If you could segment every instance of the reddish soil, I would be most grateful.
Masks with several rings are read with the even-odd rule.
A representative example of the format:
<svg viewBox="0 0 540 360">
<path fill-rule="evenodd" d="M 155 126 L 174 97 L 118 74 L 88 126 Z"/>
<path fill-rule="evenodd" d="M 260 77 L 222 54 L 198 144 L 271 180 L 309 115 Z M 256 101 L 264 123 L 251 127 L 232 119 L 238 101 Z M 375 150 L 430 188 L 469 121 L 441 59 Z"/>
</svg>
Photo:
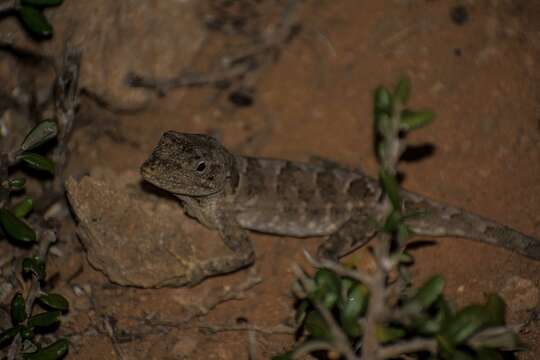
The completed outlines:
<svg viewBox="0 0 540 360">
<path fill-rule="evenodd" d="M 462 1 L 467 16 L 452 20 L 451 11 L 459 2 L 442 0 L 332 1 L 302 1 L 299 11 L 300 33 L 282 48 L 281 56 L 263 71 L 255 86 L 254 105 L 240 108 L 230 103 L 224 93 L 210 87 L 171 90 L 165 97 L 155 98 L 147 111 L 128 115 L 111 114 L 85 99 L 78 114 L 86 126 L 77 129 L 73 135 L 70 171 L 75 174 L 102 166 L 120 172 L 137 170 L 165 130 L 218 134 L 223 143 L 231 149 L 249 155 L 305 160 L 316 154 L 354 167 L 360 164 L 367 174 L 376 174 L 377 166 L 372 148 L 371 96 L 374 88 L 382 84 L 392 86 L 401 74 L 407 74 L 413 82 L 412 107 L 434 109 L 438 116 L 433 124 L 409 136 L 410 144 L 434 144 L 435 152 L 420 161 L 402 162 L 405 188 L 486 216 L 540 239 L 540 2 L 521 0 L 494 0 Z M 59 287 L 77 310 L 66 318 L 67 332 L 82 332 L 72 338 L 73 347 L 67 359 L 114 359 L 121 353 L 123 359 L 247 359 L 247 332 L 207 332 L 197 326 L 206 324 L 223 325 L 243 319 L 260 326 L 275 326 L 291 313 L 292 263 L 307 265 L 302 250 L 314 251 L 321 239 L 300 240 L 252 233 L 257 253 L 256 267 L 265 281 L 247 293 L 244 299 L 222 303 L 209 313 L 175 329 L 123 338 L 114 348 L 106 332 L 87 331 L 89 325 L 109 321 L 117 331 L 136 332 L 137 318 L 181 321 L 183 315 L 174 311 L 188 291 L 171 289 L 147 290 L 112 287 L 104 276 L 88 265 L 73 233 L 74 225 L 65 225 L 63 242 L 72 250 L 52 259 L 51 272 L 59 271 L 62 279 L 70 275 L 82 264 L 85 270 L 71 283 Z M 532 309 L 538 307 L 540 263 L 492 246 L 459 239 L 440 239 L 434 245 L 414 250 L 413 276 L 419 281 L 437 272 L 446 277 L 446 295 L 461 305 L 482 301 L 485 293 L 503 291 L 509 304 L 508 319 L 513 323 L 527 320 Z M 293 341 L 289 336 L 257 333 L 259 358 L 265 359 L 287 349 Z M 210 64 L 209 56 L 234 36 L 211 32 L 192 64 Z M 531 323 L 522 337 L 529 349 L 519 355 L 519 359 L 540 359 L 540 322 Z M 246 276 L 244 271 L 209 280 L 200 286 L 216 286 L 240 282 Z M 276 11 L 280 2 L 262 1 L 261 11 Z M 74 296 L 73 286 L 86 287 L 92 296 Z M 361 263 L 367 254 L 361 251 L 352 255 L 352 260 Z M 513 277 L 527 284 L 524 288 L 510 286 Z"/>
</svg>

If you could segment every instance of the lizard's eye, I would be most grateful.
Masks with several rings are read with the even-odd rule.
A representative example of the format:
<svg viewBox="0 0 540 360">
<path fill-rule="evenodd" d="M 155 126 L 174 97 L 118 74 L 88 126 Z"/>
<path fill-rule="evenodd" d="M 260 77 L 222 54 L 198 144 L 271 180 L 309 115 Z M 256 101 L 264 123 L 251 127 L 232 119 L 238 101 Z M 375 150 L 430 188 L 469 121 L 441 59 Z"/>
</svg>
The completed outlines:
<svg viewBox="0 0 540 360">
<path fill-rule="evenodd" d="M 203 173 L 205 171 L 206 167 L 206 165 L 204 161 L 202 161 L 198 163 L 196 167 L 196 171 L 199 173 Z"/>
</svg>

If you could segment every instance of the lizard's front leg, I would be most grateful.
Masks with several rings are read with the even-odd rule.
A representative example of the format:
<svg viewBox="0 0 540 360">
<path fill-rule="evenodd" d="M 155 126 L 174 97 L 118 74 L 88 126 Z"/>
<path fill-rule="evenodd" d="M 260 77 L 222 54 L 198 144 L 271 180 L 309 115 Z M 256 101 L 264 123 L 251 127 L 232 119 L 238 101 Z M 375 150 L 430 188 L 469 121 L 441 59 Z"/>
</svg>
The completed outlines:
<svg viewBox="0 0 540 360">
<path fill-rule="evenodd" d="M 362 212 L 355 212 L 348 221 L 343 224 L 339 229 L 328 237 L 327 240 L 320 245 L 317 252 L 318 257 L 336 261 L 341 257 L 365 245 L 375 234 L 377 229 L 377 225 L 374 219 L 366 213 Z"/>
<path fill-rule="evenodd" d="M 253 263 L 255 258 L 254 250 L 251 241 L 248 236 L 248 232 L 240 227 L 234 218 L 229 218 L 226 216 L 219 216 L 218 230 L 224 242 L 229 249 L 234 253 L 230 255 L 226 255 L 211 259 L 201 262 L 193 271 L 192 280 L 189 285 L 194 285 L 199 283 L 203 280 L 208 277 L 232 272 L 249 265 Z"/>
</svg>

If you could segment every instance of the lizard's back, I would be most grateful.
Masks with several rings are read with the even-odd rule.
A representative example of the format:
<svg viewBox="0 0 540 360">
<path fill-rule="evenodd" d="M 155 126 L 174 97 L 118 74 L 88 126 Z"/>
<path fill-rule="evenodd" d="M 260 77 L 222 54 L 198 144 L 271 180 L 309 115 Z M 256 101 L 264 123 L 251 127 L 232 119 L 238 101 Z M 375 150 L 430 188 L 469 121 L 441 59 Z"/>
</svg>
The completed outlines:
<svg viewBox="0 0 540 360">
<path fill-rule="evenodd" d="M 298 163 L 284 160 L 236 156 L 236 165 L 239 172 L 239 182 L 234 194 L 234 209 L 237 219 L 241 226 L 253 230 L 270 233 L 301 237 L 327 235 L 337 230 L 348 220 L 355 209 L 361 209 L 372 203 L 377 193 L 377 187 L 375 181 L 358 172 L 339 167 L 305 163 Z"/>
<path fill-rule="evenodd" d="M 339 248 L 334 254 L 339 254 L 362 243 L 377 231 L 377 226 L 371 223 L 371 218 L 378 218 L 380 209 L 376 204 L 380 191 L 377 180 L 367 177 L 360 172 L 337 166 L 298 163 L 282 160 L 236 156 L 230 153 L 214 138 L 199 134 L 186 134 L 169 131 L 164 134 L 152 154 L 141 168 L 141 173 L 146 180 L 159 187 L 173 193 L 183 201 L 188 213 L 207 226 L 220 229 L 231 248 L 239 246 L 249 250 L 249 243 L 240 235 L 231 240 L 232 235 L 240 233 L 237 224 L 244 228 L 269 233 L 301 237 L 310 236 L 330 235 L 328 243 Z M 454 236 L 465 237 L 504 247 L 535 259 L 540 259 L 540 241 L 499 223 L 402 189 L 402 213 L 416 216 L 407 218 L 406 223 L 415 234 L 427 236 Z"/>
<path fill-rule="evenodd" d="M 352 217 L 360 215 L 375 216 L 375 205 L 380 191 L 377 181 L 359 172 L 337 166 L 327 167 L 315 164 L 299 163 L 284 160 L 246 157 L 236 156 L 236 165 L 240 173 L 239 181 L 234 198 L 234 208 L 237 220 L 242 227 L 262 232 L 299 237 L 328 235 L 337 231 Z M 445 204 L 441 203 L 402 189 L 401 194 L 404 199 L 404 213 L 424 213 L 424 215 L 412 218 L 408 222 L 409 227 L 418 235 L 465 237 L 505 247 L 536 259 L 540 259 L 540 241 L 496 222 Z"/>
</svg>

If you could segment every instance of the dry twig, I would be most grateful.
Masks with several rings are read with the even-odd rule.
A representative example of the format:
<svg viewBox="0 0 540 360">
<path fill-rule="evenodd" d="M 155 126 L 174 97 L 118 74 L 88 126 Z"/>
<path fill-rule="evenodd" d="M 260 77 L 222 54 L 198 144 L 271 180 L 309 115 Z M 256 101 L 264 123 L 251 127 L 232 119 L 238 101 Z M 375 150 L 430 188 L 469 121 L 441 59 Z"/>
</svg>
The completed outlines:
<svg viewBox="0 0 540 360">
<path fill-rule="evenodd" d="M 397 264 L 390 259 L 390 244 L 392 239 L 390 234 L 386 233 L 379 233 L 374 245 L 374 253 L 376 265 L 377 265 L 373 274 L 373 283 L 365 285 L 370 288 L 370 304 L 367 311 L 362 344 L 362 358 L 366 360 L 376 360 L 381 359 L 380 355 L 383 350 L 377 338 L 376 331 L 378 325 L 386 321 L 390 318 L 393 310 L 389 308 L 387 300 L 387 286 L 388 274 L 392 268 Z M 400 141 L 399 135 L 402 106 L 400 102 L 396 101 L 392 116 L 390 120 L 390 128 L 383 138 L 384 146 L 384 155 L 381 160 L 381 167 L 391 176 L 395 176 L 399 159 L 404 150 L 404 146 Z M 392 210 L 392 206 L 390 202 L 389 198 L 386 194 L 381 201 L 379 212 L 380 216 L 379 222 L 383 223 Z"/>
<path fill-rule="evenodd" d="M 251 46 L 239 53 L 229 57 L 224 57 L 221 62 L 221 68 L 205 74 L 195 73 L 182 73 L 176 77 L 165 79 L 160 79 L 147 77 L 134 73 L 128 73 L 126 80 L 129 85 L 133 87 L 140 87 L 155 90 L 160 96 L 164 95 L 170 90 L 176 88 L 198 86 L 213 84 L 227 83 L 234 80 L 246 77 L 248 73 L 256 73 L 275 59 L 279 53 L 281 48 L 290 38 L 294 33 L 296 28 L 295 17 L 299 1 L 297 0 L 289 0 L 279 20 L 276 24 L 265 31 L 262 38 L 259 43 Z M 259 74 L 253 74 L 249 80 L 253 83 Z M 247 85 L 252 87 L 252 83 Z"/>
<path fill-rule="evenodd" d="M 17 0 L 6 0 L 0 3 L 0 16 L 2 16 L 6 14 L 14 11 L 18 2 Z"/>
<path fill-rule="evenodd" d="M 416 338 L 383 347 L 380 348 L 376 358 L 381 359 L 387 359 L 396 358 L 403 354 L 423 351 L 427 351 L 434 354 L 437 350 L 437 341 L 434 339 Z"/>
<path fill-rule="evenodd" d="M 281 324 L 269 327 L 265 327 L 247 323 L 243 324 L 235 324 L 213 325 L 202 325 L 198 326 L 198 328 L 207 330 L 213 333 L 223 332 L 238 331 L 251 331 L 269 335 L 280 334 L 287 334 L 291 335 L 296 332 L 296 328 Z"/>
</svg>

